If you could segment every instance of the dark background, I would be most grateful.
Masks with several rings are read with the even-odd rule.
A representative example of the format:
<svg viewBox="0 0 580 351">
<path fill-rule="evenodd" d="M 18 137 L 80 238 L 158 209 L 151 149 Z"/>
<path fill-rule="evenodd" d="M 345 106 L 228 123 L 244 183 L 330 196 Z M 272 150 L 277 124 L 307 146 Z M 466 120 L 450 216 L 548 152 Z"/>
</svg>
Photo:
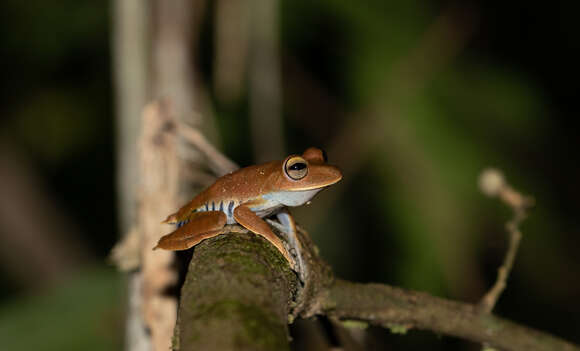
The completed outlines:
<svg viewBox="0 0 580 351">
<path fill-rule="evenodd" d="M 315 2 L 282 1 L 280 14 L 284 137 L 287 152 L 299 153 L 312 144 L 327 148 L 331 162 L 345 169 L 345 181 L 321 194 L 310 207 L 294 210 L 298 222 L 307 228 L 338 276 L 351 280 L 381 282 L 475 303 L 492 283 L 507 246 L 503 226 L 511 214 L 505 206 L 478 193 L 478 173 L 488 165 L 500 168 L 514 187 L 535 197 L 537 205 L 522 228 L 524 237 L 509 284 L 495 311 L 502 316 L 580 343 L 580 260 L 578 256 L 578 132 L 576 118 L 579 34 L 575 19 L 580 8 L 576 2 L 525 3 L 492 1 L 450 2 L 434 1 L 368 1 L 364 4 L 343 0 Z M 0 190 L 0 338 L 6 349 L 69 350 L 119 349 L 123 343 L 124 283 L 105 259 L 119 235 L 116 213 L 114 92 L 111 53 L 111 9 L 101 2 L 64 0 L 57 2 L 4 0 L 0 5 L 0 59 L 3 77 L 0 87 Z M 212 49 L 214 7 L 209 5 L 204 16 L 196 67 L 210 94 L 224 153 L 243 166 L 253 162 L 246 92 L 236 101 L 224 103 L 214 93 Z M 403 337 L 371 328 L 370 335 L 379 347 L 447 349 L 478 349 L 476 345 L 415 331 Z M 451 23 L 454 30 L 434 40 L 442 24 Z"/>
</svg>

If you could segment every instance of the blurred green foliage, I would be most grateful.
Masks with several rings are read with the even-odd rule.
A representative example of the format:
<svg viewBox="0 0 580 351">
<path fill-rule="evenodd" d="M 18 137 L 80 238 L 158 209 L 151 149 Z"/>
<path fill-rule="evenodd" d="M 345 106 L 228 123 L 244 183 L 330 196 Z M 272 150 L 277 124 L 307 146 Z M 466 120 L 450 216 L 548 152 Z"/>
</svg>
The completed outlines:
<svg viewBox="0 0 580 351">
<path fill-rule="evenodd" d="M 509 285 L 496 310 L 502 315 L 580 342 L 580 308 L 575 299 L 580 293 L 577 252 L 578 145 L 574 121 L 576 102 L 566 84 L 577 68 L 574 56 L 560 52 L 579 43 L 559 16 L 576 12 L 561 3 L 522 12 L 518 6 L 495 2 L 452 3 L 419 1 L 367 1 L 327 0 L 313 3 L 301 0 L 281 2 L 282 61 L 285 73 L 297 65 L 302 75 L 284 74 L 284 88 L 299 87 L 285 97 L 284 115 L 289 152 L 299 152 L 311 145 L 347 145 L 359 150 L 344 182 L 321 194 L 310 207 L 295 209 L 297 220 L 306 227 L 339 276 L 358 281 L 380 281 L 473 302 L 493 280 L 506 246 L 503 224 L 511 214 L 496 201 L 480 196 L 475 183 L 484 166 L 498 166 L 517 189 L 535 196 L 538 204 L 523 228 L 524 238 Z M 4 75 L 0 107 L 4 116 L 0 138 L 13 142 L 27 151 L 54 194 L 86 232 L 86 242 L 102 258 L 115 241 L 114 141 L 110 53 L 110 11 L 103 2 L 65 0 L 58 3 L 6 1 L 1 4 L 0 38 Z M 96 270 L 66 282 L 45 296 L 9 296 L 0 303 L 0 337 L 15 349 L 119 349 L 122 320 L 118 284 L 112 271 Z M 247 96 L 227 106 L 212 100 L 226 153 L 242 165 L 251 163 Z M 421 52 L 442 17 L 450 15 L 455 29 L 468 37 L 455 53 L 447 45 L 458 37 L 443 38 L 437 46 Z M 338 114 L 299 116 L 304 111 L 325 110 L 309 95 L 314 88 Z M 212 26 L 203 28 L 199 57 L 212 52 Z M 206 86 L 212 87 L 211 58 L 202 71 Z M 350 165 L 344 155 L 329 155 L 331 160 L 341 160 Z M 212 24 L 212 13 L 205 13 L 207 23 Z"/>
<path fill-rule="evenodd" d="M 41 295 L 29 295 L 13 299 L 0 305 L 0 336 L 4 349 L 13 350 L 61 351 L 66 350 L 118 350 L 122 348 L 124 336 L 124 328 L 121 310 L 119 306 L 122 296 L 122 281 L 116 271 L 111 268 L 85 268 L 75 276 L 67 278 Z"/>
</svg>

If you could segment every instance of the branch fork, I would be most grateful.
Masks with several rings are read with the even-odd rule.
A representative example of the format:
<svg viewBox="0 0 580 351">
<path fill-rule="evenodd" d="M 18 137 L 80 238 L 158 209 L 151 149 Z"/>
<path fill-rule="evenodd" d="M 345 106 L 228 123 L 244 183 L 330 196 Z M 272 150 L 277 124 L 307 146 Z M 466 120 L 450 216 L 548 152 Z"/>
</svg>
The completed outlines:
<svg viewBox="0 0 580 351">
<path fill-rule="evenodd" d="M 509 275 L 512 270 L 522 236 L 519 227 L 522 221 L 526 218 L 528 209 L 533 206 L 534 202 L 533 198 L 524 196 L 509 185 L 506 181 L 503 175 L 499 170 L 490 168 L 483 171 L 479 180 L 480 190 L 489 197 L 497 197 L 506 204 L 513 210 L 513 216 L 511 220 L 506 223 L 506 228 L 509 238 L 508 248 L 502 264 L 498 269 L 497 279 L 493 285 L 480 301 L 478 306 L 482 312 L 490 313 L 493 309 L 502 293 L 506 287 Z"/>
</svg>

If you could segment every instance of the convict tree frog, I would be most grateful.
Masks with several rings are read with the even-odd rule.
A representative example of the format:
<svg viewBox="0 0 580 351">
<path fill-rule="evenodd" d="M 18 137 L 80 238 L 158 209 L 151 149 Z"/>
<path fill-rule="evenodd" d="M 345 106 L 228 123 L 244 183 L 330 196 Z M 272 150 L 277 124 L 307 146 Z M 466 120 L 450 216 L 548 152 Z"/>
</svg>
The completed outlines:
<svg viewBox="0 0 580 351">
<path fill-rule="evenodd" d="M 342 180 L 342 174 L 337 167 L 327 164 L 325 154 L 321 149 L 310 147 L 301 155 L 291 155 L 280 161 L 273 161 L 240 169 L 222 177 L 195 197 L 175 213 L 168 216 L 164 223 L 177 224 L 177 229 L 161 238 L 155 248 L 170 250 L 183 250 L 191 248 L 203 240 L 213 237 L 223 232 L 223 227 L 227 224 L 239 224 L 252 232 L 262 236 L 275 246 L 289 262 L 291 267 L 304 278 L 303 265 L 300 243 L 297 238 L 295 223 L 285 207 L 300 206 L 310 201 L 318 192 Z M 287 238 L 285 243 L 277 236 L 263 218 L 276 215 Z"/>
</svg>

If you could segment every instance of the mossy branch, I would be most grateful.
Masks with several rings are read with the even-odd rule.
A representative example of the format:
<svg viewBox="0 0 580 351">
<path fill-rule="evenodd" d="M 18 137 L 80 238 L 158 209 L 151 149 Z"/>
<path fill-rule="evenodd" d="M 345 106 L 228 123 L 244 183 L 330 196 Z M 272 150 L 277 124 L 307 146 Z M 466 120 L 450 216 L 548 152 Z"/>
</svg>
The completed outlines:
<svg viewBox="0 0 580 351">
<path fill-rule="evenodd" d="M 251 233 L 241 233 L 237 230 L 205 241 L 196 247 L 182 291 L 178 320 L 173 349 L 182 351 L 197 350 L 289 350 L 288 324 L 296 314 L 305 317 L 323 313 L 333 320 L 356 320 L 391 329 L 402 330 L 417 328 L 485 344 L 503 350 L 580 350 L 577 346 L 543 332 L 529 328 L 482 311 L 475 305 L 453 301 L 382 284 L 360 284 L 334 279 L 328 267 L 315 253 L 315 249 L 302 231 L 301 238 L 306 241 L 307 257 L 312 273 L 310 281 L 305 285 L 301 285 L 296 275 L 273 246 L 260 237 Z"/>
<path fill-rule="evenodd" d="M 270 244 L 260 237 L 246 233 L 235 233 L 206 240 L 196 247 L 183 288 L 174 345 L 175 350 L 289 350 L 287 326 L 290 307 L 297 288 L 296 277 L 284 259 Z"/>
<path fill-rule="evenodd" d="M 438 334 L 443 334 L 485 344 L 497 349 L 506 350 L 546 351 L 551 350 L 580 350 L 577 346 L 550 335 L 495 316 L 484 311 L 476 305 L 468 304 L 435 297 L 425 293 L 411 291 L 382 284 L 361 284 L 340 280 L 336 280 L 330 289 L 321 311 L 330 317 L 341 320 L 358 320 L 391 329 L 406 330 L 414 328 L 433 331 Z"/>
</svg>

